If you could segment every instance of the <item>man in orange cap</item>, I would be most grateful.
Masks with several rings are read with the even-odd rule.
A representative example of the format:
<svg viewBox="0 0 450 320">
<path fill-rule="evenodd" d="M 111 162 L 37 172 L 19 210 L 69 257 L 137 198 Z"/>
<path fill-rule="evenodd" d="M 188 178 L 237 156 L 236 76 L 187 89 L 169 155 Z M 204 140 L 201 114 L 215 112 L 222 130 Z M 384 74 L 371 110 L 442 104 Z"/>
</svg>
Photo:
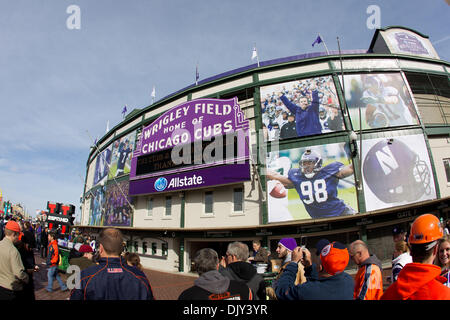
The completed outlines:
<svg viewBox="0 0 450 320">
<path fill-rule="evenodd" d="M 5 227 L 5 237 L 0 243 L 0 300 L 13 300 L 16 298 L 19 291 L 23 290 L 23 285 L 28 282 L 29 279 L 24 267 L 18 250 L 14 245 L 18 240 L 20 232 L 21 232 L 20 227 L 17 222 L 10 220 Z"/>
<path fill-rule="evenodd" d="M 320 254 L 320 259 L 322 266 L 322 270 L 318 274 L 316 265 L 311 261 L 311 254 L 308 249 L 304 248 L 298 247 L 293 250 L 291 263 L 288 265 L 280 278 L 276 289 L 276 293 L 279 300 L 353 300 L 353 294 L 354 282 L 352 277 L 344 271 L 348 264 L 349 260 L 349 254 L 347 248 L 342 244 L 338 242 L 333 242 L 324 246 Z M 305 283 L 297 285 L 294 284 L 298 263 L 302 263 L 305 268 L 305 275 L 307 279 Z"/>
<path fill-rule="evenodd" d="M 413 262 L 405 265 L 399 274 L 397 281 L 392 284 L 385 292 L 381 298 L 383 300 L 450 300 L 450 289 L 443 284 L 446 279 L 440 276 L 441 268 L 432 264 L 436 257 L 438 250 L 438 240 L 443 237 L 443 230 L 437 217 L 431 214 L 425 214 L 420 216 L 413 222 L 408 240 L 411 248 L 411 254 Z"/>
</svg>

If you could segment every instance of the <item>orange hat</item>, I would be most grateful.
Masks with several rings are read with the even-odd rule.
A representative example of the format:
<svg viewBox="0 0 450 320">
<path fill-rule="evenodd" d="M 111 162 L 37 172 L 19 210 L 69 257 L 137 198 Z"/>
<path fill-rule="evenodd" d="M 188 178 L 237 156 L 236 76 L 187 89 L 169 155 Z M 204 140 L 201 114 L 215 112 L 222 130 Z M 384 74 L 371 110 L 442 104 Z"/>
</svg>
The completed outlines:
<svg viewBox="0 0 450 320">
<path fill-rule="evenodd" d="M 7 229 L 15 232 L 19 232 L 20 234 L 21 230 L 20 227 L 18 223 L 12 220 L 11 220 L 6 224 L 5 229 Z"/>
<path fill-rule="evenodd" d="M 439 239 L 443 237 L 443 230 L 441 226 L 438 218 L 432 214 L 423 214 L 414 220 L 413 224 L 411 226 L 409 241 L 410 244 L 423 244 L 432 242 Z"/>
<path fill-rule="evenodd" d="M 349 254 L 346 246 L 341 243 L 337 242 L 332 242 L 334 243 L 329 244 L 323 248 L 320 255 L 320 259 L 323 267 L 328 274 L 333 275 L 340 272 L 344 271 L 348 264 L 349 260 Z"/>
</svg>

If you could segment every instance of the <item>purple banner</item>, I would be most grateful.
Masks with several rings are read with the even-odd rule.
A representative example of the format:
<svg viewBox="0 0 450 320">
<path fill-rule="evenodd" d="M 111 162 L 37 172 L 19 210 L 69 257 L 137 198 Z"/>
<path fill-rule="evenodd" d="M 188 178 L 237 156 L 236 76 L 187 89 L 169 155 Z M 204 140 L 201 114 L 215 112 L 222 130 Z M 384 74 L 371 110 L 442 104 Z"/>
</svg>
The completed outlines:
<svg viewBox="0 0 450 320">
<path fill-rule="evenodd" d="M 147 187 L 144 193 L 149 193 L 159 191 L 153 187 L 156 181 L 160 191 L 166 191 L 242 181 L 249 178 L 249 123 L 237 102 L 237 98 L 224 100 L 220 99 L 199 99 L 186 102 L 167 111 L 149 125 L 143 129 L 132 158 L 130 176 L 130 181 L 142 180 L 139 185 L 153 186 L 151 192 Z M 195 180 L 194 175 L 197 171 L 216 166 L 220 166 L 221 170 L 214 171 L 214 175 L 219 175 L 217 182 L 203 182 Z M 245 166 L 247 173 L 244 178 L 229 182 L 229 175 L 226 171 L 233 171 L 234 166 Z M 164 179 L 157 179 L 163 176 L 182 179 L 178 187 L 170 186 L 170 182 L 163 188 Z M 214 181 L 207 176 L 210 171 L 206 170 L 201 178 L 205 181 Z M 142 192 L 135 189 L 131 184 L 129 192 Z M 192 178 L 194 180 L 184 181 L 184 177 Z"/>
<path fill-rule="evenodd" d="M 236 99 L 223 100 L 217 99 L 198 99 L 181 104 L 167 111 L 143 130 L 140 140 L 140 144 L 134 153 L 133 157 L 172 148 L 180 144 L 184 144 L 202 140 L 207 140 L 215 136 L 219 136 L 231 133 L 240 130 L 245 130 L 249 128 L 248 120 L 244 120 L 244 115 L 239 106 Z"/>
<path fill-rule="evenodd" d="M 398 43 L 398 47 L 400 51 L 409 52 L 415 54 L 429 54 L 429 53 L 418 38 L 412 35 L 405 32 L 397 32 L 399 33 L 395 33 L 395 37 Z"/>
<path fill-rule="evenodd" d="M 250 180 L 249 162 L 242 164 L 236 164 L 212 167 L 199 170 L 189 171 L 182 174 L 175 174 L 152 178 L 130 181 L 129 195 L 147 194 L 161 192 L 179 191 L 181 190 L 207 187 L 235 183 Z"/>
</svg>

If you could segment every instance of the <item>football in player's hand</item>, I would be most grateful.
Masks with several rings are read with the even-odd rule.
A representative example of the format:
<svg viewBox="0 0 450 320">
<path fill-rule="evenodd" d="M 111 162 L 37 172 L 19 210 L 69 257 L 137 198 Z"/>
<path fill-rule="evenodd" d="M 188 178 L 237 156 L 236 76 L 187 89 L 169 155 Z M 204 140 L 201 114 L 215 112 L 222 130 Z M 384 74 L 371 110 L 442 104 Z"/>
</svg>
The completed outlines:
<svg viewBox="0 0 450 320">
<path fill-rule="evenodd" d="M 270 193 L 271 196 L 275 198 L 283 198 L 287 196 L 287 191 L 283 184 L 281 182 L 277 182 L 273 188 Z"/>
</svg>

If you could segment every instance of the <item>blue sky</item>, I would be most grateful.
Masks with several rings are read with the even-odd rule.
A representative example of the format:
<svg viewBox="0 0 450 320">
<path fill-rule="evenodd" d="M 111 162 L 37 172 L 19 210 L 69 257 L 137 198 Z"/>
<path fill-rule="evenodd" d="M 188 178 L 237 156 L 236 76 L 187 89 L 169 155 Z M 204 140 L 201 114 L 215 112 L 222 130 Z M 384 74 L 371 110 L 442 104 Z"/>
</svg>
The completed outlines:
<svg viewBox="0 0 450 320">
<path fill-rule="evenodd" d="M 47 200 L 74 204 L 79 215 L 79 198 L 82 192 L 87 159 L 92 139 L 103 136 L 108 120 L 111 128 L 122 120 L 122 107 L 127 104 L 129 110 L 148 106 L 151 102 L 152 86 L 156 87 L 156 100 L 195 82 L 195 65 L 199 64 L 200 80 L 220 73 L 251 64 L 252 46 L 256 43 L 261 61 L 324 50 L 322 46 L 310 46 L 320 32 L 329 50 L 337 50 L 336 36 L 340 37 L 341 49 L 367 49 L 374 33 L 366 24 L 369 15 L 365 11 L 370 4 L 380 6 L 381 26 L 401 25 L 428 34 L 442 60 L 450 61 L 450 7 L 445 0 L 424 1 L 412 0 L 386 1 L 255 0 L 132 0 L 128 1 L 82 0 L 0 0 L 0 186 L 4 199 L 23 204 L 31 215 L 38 209 L 45 209 Z M 71 4 L 80 7 L 81 22 L 79 31 L 67 29 L 66 21 L 71 15 L 65 11 Z"/>
</svg>

